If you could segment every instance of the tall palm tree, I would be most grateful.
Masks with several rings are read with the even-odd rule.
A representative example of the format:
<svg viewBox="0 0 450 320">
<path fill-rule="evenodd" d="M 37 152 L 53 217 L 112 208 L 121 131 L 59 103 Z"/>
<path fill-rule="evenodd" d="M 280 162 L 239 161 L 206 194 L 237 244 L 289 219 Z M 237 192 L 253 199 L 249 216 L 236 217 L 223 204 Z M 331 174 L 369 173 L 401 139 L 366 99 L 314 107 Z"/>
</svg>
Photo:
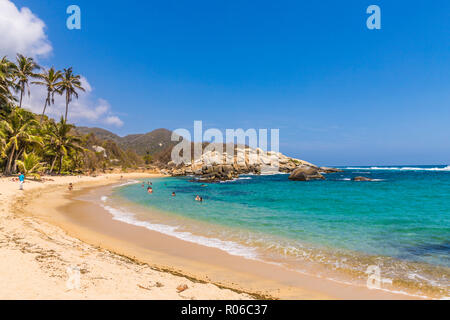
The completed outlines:
<svg viewBox="0 0 450 320">
<path fill-rule="evenodd" d="M 73 152 L 79 152 L 85 150 L 80 145 L 82 141 L 81 137 L 78 136 L 71 133 L 71 131 L 74 127 L 73 125 L 67 124 L 62 116 L 60 122 L 56 123 L 52 121 L 48 123 L 46 130 L 47 137 L 46 145 L 47 149 L 54 155 L 50 170 L 52 173 L 57 160 L 59 160 L 59 167 L 58 172 L 60 175 L 61 171 L 64 157 Z"/>
<path fill-rule="evenodd" d="M 68 110 L 69 104 L 72 100 L 74 95 L 78 100 L 78 94 L 77 89 L 82 90 L 80 91 L 85 91 L 81 84 L 80 75 L 74 75 L 72 68 L 67 68 L 69 69 L 65 69 L 63 74 L 62 79 L 58 87 L 59 91 L 66 94 L 66 107 L 64 120 L 67 122 Z"/>
<path fill-rule="evenodd" d="M 44 117 L 47 106 L 54 104 L 54 93 L 62 94 L 58 87 L 62 84 L 59 82 L 62 78 L 62 74 L 61 71 L 55 71 L 54 67 L 51 68 L 42 72 L 36 76 L 42 81 L 31 82 L 34 84 L 46 86 L 47 90 L 47 95 L 44 106 L 42 114 L 40 121 L 41 125 Z"/>
<path fill-rule="evenodd" d="M 27 88 L 29 97 L 30 94 L 29 81 L 30 78 L 34 78 L 38 75 L 34 71 L 40 68 L 32 58 L 26 57 L 20 54 L 17 54 L 17 60 L 15 68 L 15 76 L 17 79 L 18 90 L 20 90 L 20 94 L 19 107 L 22 107 L 22 102 L 24 93 Z"/>
<path fill-rule="evenodd" d="M 14 98 L 11 92 L 10 88 L 14 87 L 13 77 L 14 78 L 15 65 L 4 56 L 0 61 L 0 104 L 6 104 L 14 100 Z"/>
<path fill-rule="evenodd" d="M 15 107 L 6 120 L 0 120 L 0 128 L 1 136 L 5 137 L 5 142 L 4 151 L 7 155 L 7 161 L 5 169 L 5 174 L 8 175 L 15 172 L 16 162 L 23 153 L 26 147 L 38 146 L 42 145 L 42 139 L 38 134 L 36 128 L 37 122 L 34 118 L 33 114 L 19 107 Z"/>
</svg>

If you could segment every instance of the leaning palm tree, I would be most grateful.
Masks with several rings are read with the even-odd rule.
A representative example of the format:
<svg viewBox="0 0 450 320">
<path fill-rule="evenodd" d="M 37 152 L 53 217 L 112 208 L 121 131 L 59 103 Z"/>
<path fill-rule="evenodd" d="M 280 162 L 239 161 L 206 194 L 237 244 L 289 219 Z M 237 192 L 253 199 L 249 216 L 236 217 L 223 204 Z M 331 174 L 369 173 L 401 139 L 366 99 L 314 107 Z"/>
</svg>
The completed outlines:
<svg viewBox="0 0 450 320">
<path fill-rule="evenodd" d="M 62 75 L 61 71 L 55 71 L 54 66 L 51 69 L 45 70 L 40 74 L 36 75 L 41 81 L 31 82 L 34 84 L 45 86 L 47 89 L 47 95 L 44 106 L 42 114 L 40 121 L 41 125 L 44 117 L 47 106 L 54 104 L 54 97 L 55 93 L 61 94 L 59 88 L 61 84 L 60 80 L 62 79 Z"/>
<path fill-rule="evenodd" d="M 24 152 L 23 155 L 23 160 L 19 160 L 18 159 L 17 164 L 21 172 L 26 176 L 32 176 L 38 179 L 40 179 L 40 173 L 42 173 L 45 169 L 45 163 L 41 161 L 40 157 L 34 153 L 28 153 Z"/>
<path fill-rule="evenodd" d="M 17 54 L 17 60 L 15 68 L 15 76 L 17 79 L 17 86 L 20 93 L 19 107 L 22 107 L 23 96 L 26 89 L 28 92 L 28 96 L 30 95 L 29 80 L 31 78 L 36 78 L 37 74 L 36 75 L 35 70 L 40 69 L 40 68 L 32 58 L 28 58 L 20 54 Z"/>
<path fill-rule="evenodd" d="M 14 172 L 16 167 L 16 162 L 23 153 L 26 147 L 42 146 L 42 139 L 38 134 L 36 128 L 37 122 L 34 118 L 33 114 L 19 107 L 15 107 L 6 120 L 0 120 L 0 131 L 5 140 L 4 151 L 7 156 L 5 171 L 6 176 Z"/>
<path fill-rule="evenodd" d="M 48 123 L 48 124 L 45 130 L 46 132 L 46 148 L 48 152 L 54 155 L 50 170 L 52 173 L 55 166 L 57 160 L 59 160 L 58 174 L 62 173 L 61 172 L 64 157 L 73 152 L 79 152 L 85 150 L 80 145 L 82 141 L 81 137 L 73 134 L 71 132 L 74 126 L 70 124 L 66 124 L 66 122 L 62 116 L 60 122 L 56 123 L 52 121 Z"/>
<path fill-rule="evenodd" d="M 64 120 L 67 122 L 68 110 L 69 104 L 72 100 L 74 95 L 78 100 L 78 94 L 77 89 L 82 90 L 80 91 L 85 91 L 81 84 L 81 79 L 80 75 L 74 75 L 72 68 L 67 68 L 69 69 L 64 69 L 64 72 L 58 88 L 59 91 L 66 94 L 66 107 Z"/>
</svg>

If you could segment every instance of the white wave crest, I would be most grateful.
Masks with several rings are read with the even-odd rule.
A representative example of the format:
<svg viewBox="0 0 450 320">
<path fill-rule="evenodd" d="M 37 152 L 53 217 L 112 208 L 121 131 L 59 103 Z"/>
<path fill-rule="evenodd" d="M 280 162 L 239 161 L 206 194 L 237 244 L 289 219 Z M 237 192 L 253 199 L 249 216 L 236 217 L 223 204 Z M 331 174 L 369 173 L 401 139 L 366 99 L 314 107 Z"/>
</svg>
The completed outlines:
<svg viewBox="0 0 450 320">
<path fill-rule="evenodd" d="M 117 185 L 116 185 L 112 188 L 115 188 L 128 185 L 140 183 L 140 181 L 136 180 L 131 180 L 129 181 L 128 181 L 124 183 Z"/>
<path fill-rule="evenodd" d="M 352 170 L 382 170 L 403 171 L 439 171 L 450 172 L 450 166 L 445 166 L 447 167 L 434 167 L 430 168 L 418 167 L 347 167 L 343 169 Z"/>
<path fill-rule="evenodd" d="M 144 227 L 150 230 L 155 231 L 178 238 L 182 240 L 210 247 L 221 249 L 232 255 L 241 256 L 248 259 L 256 259 L 257 255 L 254 249 L 247 247 L 241 245 L 231 241 L 226 241 L 215 238 L 211 238 L 192 234 L 192 233 L 184 231 L 179 231 L 179 227 L 160 224 L 151 223 L 147 221 L 142 221 L 135 219 L 134 214 L 130 212 L 111 207 L 106 205 L 101 206 L 112 215 L 114 220 L 120 221 L 132 225 Z"/>
</svg>

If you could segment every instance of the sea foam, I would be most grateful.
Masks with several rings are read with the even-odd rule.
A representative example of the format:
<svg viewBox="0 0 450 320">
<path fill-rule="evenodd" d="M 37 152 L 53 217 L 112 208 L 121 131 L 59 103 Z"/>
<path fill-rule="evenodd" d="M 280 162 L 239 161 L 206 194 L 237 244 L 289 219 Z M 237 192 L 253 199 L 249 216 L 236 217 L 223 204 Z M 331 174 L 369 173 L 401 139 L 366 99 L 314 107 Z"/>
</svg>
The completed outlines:
<svg viewBox="0 0 450 320">
<path fill-rule="evenodd" d="M 226 241 L 215 238 L 211 238 L 192 234 L 192 233 L 184 231 L 180 231 L 179 227 L 153 223 L 146 221 L 137 220 L 133 213 L 120 209 L 114 208 L 110 206 L 102 204 L 102 207 L 112 215 L 114 220 L 120 221 L 132 225 L 144 227 L 150 230 L 158 232 L 175 237 L 182 240 L 194 243 L 223 250 L 230 254 L 243 257 L 249 259 L 256 259 L 257 257 L 256 251 L 252 248 L 247 247 L 231 241 Z"/>
<path fill-rule="evenodd" d="M 442 167 L 434 167 L 430 168 L 422 167 L 378 167 L 374 166 L 376 167 L 347 167 L 342 169 L 353 170 L 383 170 L 404 171 L 446 171 L 450 172 L 450 166 Z"/>
</svg>

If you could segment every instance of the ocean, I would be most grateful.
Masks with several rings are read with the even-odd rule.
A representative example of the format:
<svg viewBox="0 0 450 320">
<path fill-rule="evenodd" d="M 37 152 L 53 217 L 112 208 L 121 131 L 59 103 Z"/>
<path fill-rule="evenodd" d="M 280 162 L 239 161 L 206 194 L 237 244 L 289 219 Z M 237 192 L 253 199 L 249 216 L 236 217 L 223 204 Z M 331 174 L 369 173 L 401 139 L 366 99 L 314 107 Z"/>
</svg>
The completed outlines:
<svg viewBox="0 0 450 320">
<path fill-rule="evenodd" d="M 232 254 L 279 264 L 300 272 L 356 285 L 365 285 L 374 265 L 379 271 L 382 289 L 423 297 L 449 298 L 450 291 L 450 166 L 391 166 L 387 167 L 343 167 L 344 172 L 327 174 L 326 181 L 297 182 L 288 180 L 288 175 L 284 174 L 262 176 L 252 175 L 243 176 L 233 181 L 210 184 L 191 182 L 191 177 L 151 179 L 153 194 L 146 193 L 147 181 L 137 181 L 116 187 L 110 197 L 102 199 L 104 207 L 117 219 L 129 223 L 139 225 L 186 240 L 222 249 Z M 370 182 L 353 182 L 352 177 L 363 176 L 375 179 Z M 195 195 L 201 195 L 203 202 L 194 201 Z"/>
</svg>

